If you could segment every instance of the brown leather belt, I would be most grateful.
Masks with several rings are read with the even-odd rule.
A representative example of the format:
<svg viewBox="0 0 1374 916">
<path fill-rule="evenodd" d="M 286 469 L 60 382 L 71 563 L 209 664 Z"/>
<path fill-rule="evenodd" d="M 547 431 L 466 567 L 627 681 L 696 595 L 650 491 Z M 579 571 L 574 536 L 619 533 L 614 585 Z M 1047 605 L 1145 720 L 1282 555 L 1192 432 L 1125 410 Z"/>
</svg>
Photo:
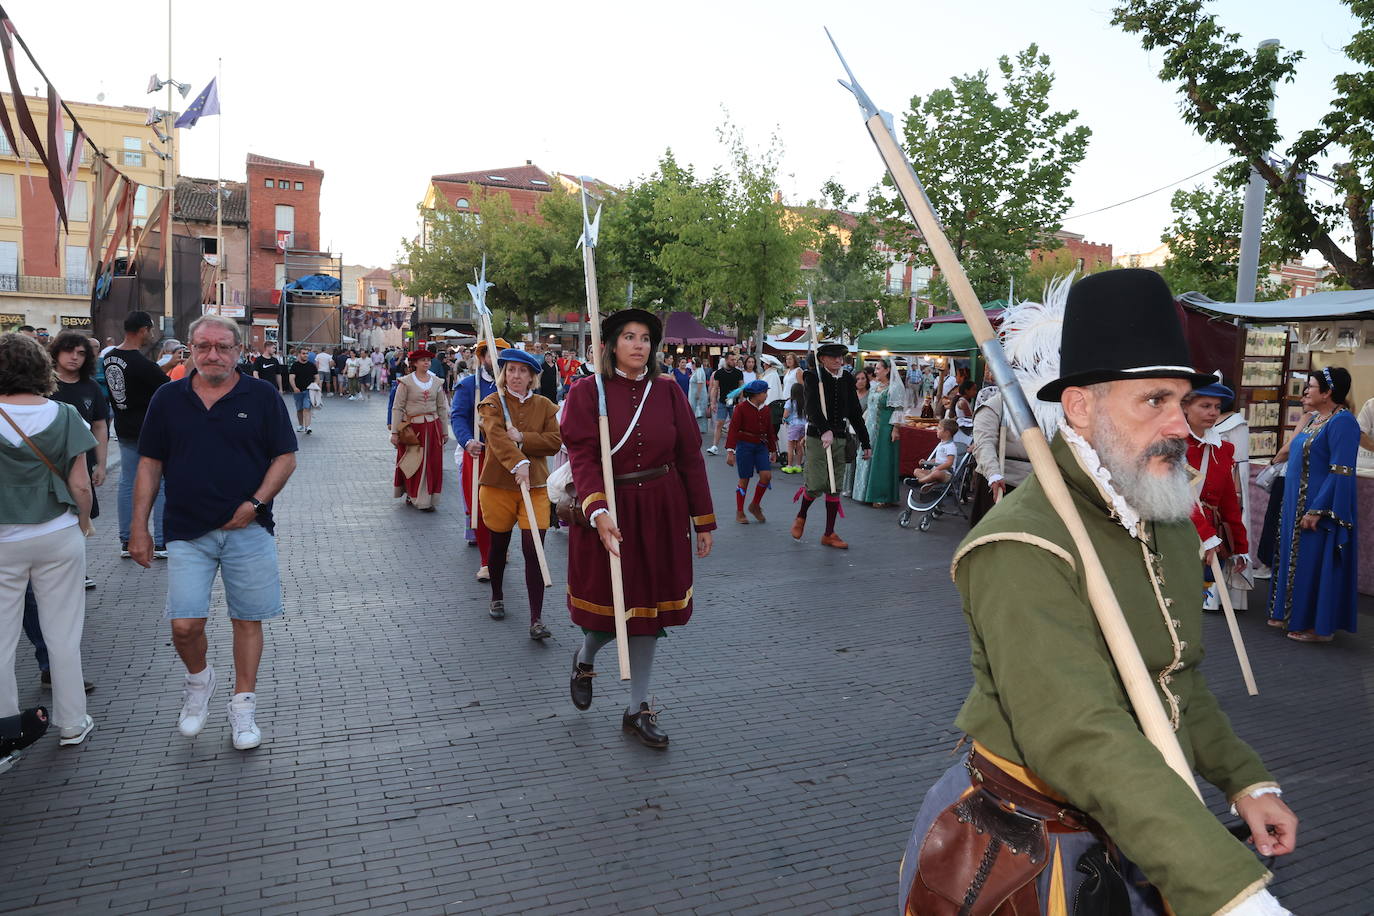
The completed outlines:
<svg viewBox="0 0 1374 916">
<path fill-rule="evenodd" d="M 1002 770 L 975 749 L 970 751 L 966 765 L 973 785 L 983 788 L 1000 801 L 1013 805 L 1023 813 L 1047 822 L 1047 826 L 1053 831 L 1056 826 L 1069 831 L 1089 831 L 1100 837 L 1107 836 L 1102 827 L 1088 815 L 1064 802 L 1038 792 Z"/>
<path fill-rule="evenodd" d="M 646 482 L 665 476 L 672 469 L 672 465 L 667 464 L 648 469 L 614 476 L 615 484 Z"/>
</svg>

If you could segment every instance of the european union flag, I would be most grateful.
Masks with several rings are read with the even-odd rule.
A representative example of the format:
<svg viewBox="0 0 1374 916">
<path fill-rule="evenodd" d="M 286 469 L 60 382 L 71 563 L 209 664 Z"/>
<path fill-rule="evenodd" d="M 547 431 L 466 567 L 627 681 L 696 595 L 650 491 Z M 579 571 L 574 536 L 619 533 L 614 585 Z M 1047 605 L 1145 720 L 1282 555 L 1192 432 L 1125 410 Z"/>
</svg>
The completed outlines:
<svg viewBox="0 0 1374 916">
<path fill-rule="evenodd" d="M 177 128 L 193 128 L 201 117 L 220 114 L 220 107 L 217 90 L 216 78 L 212 78 L 209 84 L 195 99 L 173 125 Z"/>
</svg>

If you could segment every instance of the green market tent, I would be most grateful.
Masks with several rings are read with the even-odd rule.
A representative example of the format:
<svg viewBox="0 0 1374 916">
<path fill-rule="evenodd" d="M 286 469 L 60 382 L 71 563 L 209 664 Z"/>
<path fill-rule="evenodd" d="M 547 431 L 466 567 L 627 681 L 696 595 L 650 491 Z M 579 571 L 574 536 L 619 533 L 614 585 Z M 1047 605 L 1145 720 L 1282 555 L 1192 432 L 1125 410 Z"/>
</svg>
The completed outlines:
<svg viewBox="0 0 1374 916">
<path fill-rule="evenodd" d="M 907 354 L 962 353 L 977 350 L 973 335 L 966 324 L 958 322 L 948 322 L 933 325 L 921 331 L 916 331 L 912 323 L 905 324 L 863 334 L 857 340 L 858 349 L 865 351 L 884 351 Z"/>
</svg>

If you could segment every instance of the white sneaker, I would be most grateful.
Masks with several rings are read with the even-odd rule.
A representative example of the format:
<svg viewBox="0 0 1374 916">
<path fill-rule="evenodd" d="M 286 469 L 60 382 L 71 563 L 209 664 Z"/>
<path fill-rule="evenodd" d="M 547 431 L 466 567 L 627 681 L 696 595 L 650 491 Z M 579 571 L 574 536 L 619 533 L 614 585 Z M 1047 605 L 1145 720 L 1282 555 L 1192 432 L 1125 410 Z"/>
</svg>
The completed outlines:
<svg viewBox="0 0 1374 916">
<path fill-rule="evenodd" d="M 308 436 L 309 435 L 313 433 L 313 427 L 309 426 L 308 426 L 306 427 L 305 428 L 305 432 Z"/>
<path fill-rule="evenodd" d="M 299 433 L 304 432 L 305 427 L 301 425 L 297 425 L 294 430 Z"/>
<path fill-rule="evenodd" d="M 64 727 L 59 731 L 59 746 L 71 746 L 81 744 L 88 736 L 94 727 L 94 720 L 87 714 L 79 725 Z"/>
<path fill-rule="evenodd" d="M 706 453 L 714 456 L 718 454 L 719 450 L 717 446 L 713 445 L 713 446 L 707 448 Z"/>
<path fill-rule="evenodd" d="M 168 559 L 168 552 L 166 546 L 162 546 L 158 547 L 155 547 L 153 553 L 153 557 L 157 559 Z"/>
<path fill-rule="evenodd" d="M 194 737 L 202 731 L 208 717 L 209 704 L 215 685 L 214 667 L 206 666 L 210 676 L 204 685 L 197 685 L 188 678 L 184 685 L 183 704 L 179 719 L 178 728 L 183 736 Z"/>
<path fill-rule="evenodd" d="M 258 747 L 261 743 L 262 738 L 260 730 L 255 722 L 256 699 L 254 694 L 248 693 L 234 694 L 228 705 L 228 710 L 234 747 L 240 751 Z"/>
<path fill-rule="evenodd" d="M 476 574 L 476 579 L 482 582 L 486 582 L 490 580 L 489 570 L 488 566 L 480 566 Z"/>
</svg>

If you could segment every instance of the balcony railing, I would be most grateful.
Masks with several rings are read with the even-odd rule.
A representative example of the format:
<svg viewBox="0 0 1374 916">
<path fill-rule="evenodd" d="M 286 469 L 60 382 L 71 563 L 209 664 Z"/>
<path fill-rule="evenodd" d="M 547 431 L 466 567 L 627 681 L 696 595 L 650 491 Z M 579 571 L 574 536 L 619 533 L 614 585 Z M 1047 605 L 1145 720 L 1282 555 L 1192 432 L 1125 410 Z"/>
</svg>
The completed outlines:
<svg viewBox="0 0 1374 916">
<path fill-rule="evenodd" d="M 455 304 L 440 302 L 427 302 L 418 305 L 419 320 L 425 322 L 462 321 L 471 321 L 473 314 L 473 307 L 471 303 L 463 303 Z"/>
<path fill-rule="evenodd" d="M 33 146 L 25 136 L 20 135 L 15 138 L 18 146 L 17 151 L 12 147 L 4 135 L 0 132 L 0 156 L 20 159 L 34 162 L 38 162 L 38 156 Z M 89 165 L 90 157 L 90 150 L 88 145 L 83 141 L 81 148 L 81 165 Z M 67 151 L 63 150 L 64 157 Z"/>
<path fill-rule="evenodd" d="M 86 297 L 90 295 L 90 283 L 85 277 L 48 277 L 11 274 L 0 274 L 0 292 Z"/>
<path fill-rule="evenodd" d="M 315 234 L 298 231 L 293 231 L 287 238 L 287 248 L 292 250 L 309 251 L 317 251 L 318 238 Z M 258 230 L 256 242 L 258 248 L 273 250 L 277 249 L 277 230 Z"/>
</svg>

